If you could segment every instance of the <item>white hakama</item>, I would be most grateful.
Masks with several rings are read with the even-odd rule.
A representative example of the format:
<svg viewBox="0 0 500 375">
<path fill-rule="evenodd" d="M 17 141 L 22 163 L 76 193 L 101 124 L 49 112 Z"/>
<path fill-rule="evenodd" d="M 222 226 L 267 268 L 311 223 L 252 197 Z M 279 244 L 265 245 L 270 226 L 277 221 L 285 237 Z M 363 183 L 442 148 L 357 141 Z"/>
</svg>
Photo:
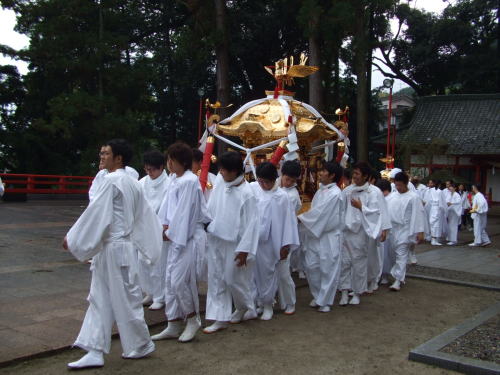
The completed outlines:
<svg viewBox="0 0 500 375">
<path fill-rule="evenodd" d="M 453 194 L 448 194 L 447 198 L 447 226 L 448 224 L 447 233 L 447 240 L 451 243 L 456 244 L 458 235 L 458 226 L 459 226 L 463 209 L 462 208 L 462 201 L 460 195 L 456 192 L 451 193 Z"/>
<path fill-rule="evenodd" d="M 487 244 L 491 243 L 489 237 L 486 232 L 488 205 L 488 204 L 483 194 L 479 192 L 474 195 L 472 203 L 472 207 L 475 212 L 470 215 L 473 220 L 474 232 L 474 244 L 478 245 Z"/>
</svg>

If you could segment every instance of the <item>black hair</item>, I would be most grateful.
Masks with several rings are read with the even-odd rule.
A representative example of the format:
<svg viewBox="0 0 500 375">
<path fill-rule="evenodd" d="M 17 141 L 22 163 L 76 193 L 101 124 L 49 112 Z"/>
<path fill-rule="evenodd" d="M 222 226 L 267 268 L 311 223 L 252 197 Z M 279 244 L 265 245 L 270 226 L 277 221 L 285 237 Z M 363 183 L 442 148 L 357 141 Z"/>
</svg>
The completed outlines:
<svg viewBox="0 0 500 375">
<path fill-rule="evenodd" d="M 237 172 L 238 176 L 243 174 L 244 170 L 243 161 L 240 153 L 233 151 L 229 151 L 222 154 L 218 159 L 219 167 L 224 169 L 230 172 Z"/>
<path fill-rule="evenodd" d="M 167 150 L 166 155 L 169 159 L 175 160 L 177 162 L 182 165 L 185 170 L 190 170 L 192 167 L 193 153 L 191 148 L 184 142 L 179 141 L 169 146 Z"/>
<path fill-rule="evenodd" d="M 370 174 L 369 179 L 375 179 L 375 181 L 379 181 L 377 180 L 381 179 L 381 175 L 379 171 L 372 168 Z"/>
<path fill-rule="evenodd" d="M 353 165 L 352 170 L 357 169 L 359 169 L 362 175 L 367 177 L 368 178 L 369 178 L 372 170 L 371 166 L 366 162 L 361 161 Z"/>
<path fill-rule="evenodd" d="M 390 182 L 388 180 L 384 179 L 381 179 L 377 181 L 376 185 L 383 193 L 383 191 L 387 191 L 391 192 L 392 191 L 392 187 Z"/>
<path fill-rule="evenodd" d="M 204 153 L 200 150 L 197 148 L 193 148 L 193 161 L 198 162 L 198 163 L 202 162 L 204 155 Z"/>
<path fill-rule="evenodd" d="M 104 146 L 108 146 L 112 149 L 113 157 L 122 156 L 122 161 L 123 167 L 129 165 L 133 155 L 133 151 L 131 146 L 125 139 L 121 139 L 115 138 L 117 139 L 112 139 L 106 142 Z"/>
<path fill-rule="evenodd" d="M 352 176 L 352 170 L 350 169 L 344 169 L 343 174 L 344 172 L 344 176 L 347 180 L 351 180 Z"/>
<path fill-rule="evenodd" d="M 475 186 L 478 191 L 481 192 L 482 192 L 482 186 L 479 184 L 472 184 L 471 187 L 471 191 L 473 186 L 474 187 Z"/>
<path fill-rule="evenodd" d="M 165 162 L 163 154 L 160 151 L 156 150 L 149 150 L 143 154 L 143 164 L 145 165 L 149 165 L 157 169 L 164 167 Z"/>
<path fill-rule="evenodd" d="M 299 178 L 301 174 L 301 167 L 299 162 L 291 160 L 288 160 L 283 163 L 281 170 L 282 175 L 285 175 L 294 178 Z"/>
<path fill-rule="evenodd" d="M 408 186 L 409 178 L 407 174 L 403 172 L 399 172 L 395 175 L 394 179 L 395 183 L 397 181 L 403 182 L 406 186 L 407 184 Z"/>
<path fill-rule="evenodd" d="M 338 183 L 341 179 L 344 173 L 343 174 L 343 169 L 338 163 L 331 161 L 332 162 L 327 162 L 325 161 L 322 166 L 322 169 L 326 170 L 330 175 L 334 174 L 334 178 L 333 182 Z"/>
<path fill-rule="evenodd" d="M 277 170 L 275 165 L 269 162 L 264 162 L 260 164 L 259 164 L 256 169 L 256 174 L 258 178 L 260 178 L 271 181 L 275 181 L 277 179 L 278 175 Z"/>
</svg>

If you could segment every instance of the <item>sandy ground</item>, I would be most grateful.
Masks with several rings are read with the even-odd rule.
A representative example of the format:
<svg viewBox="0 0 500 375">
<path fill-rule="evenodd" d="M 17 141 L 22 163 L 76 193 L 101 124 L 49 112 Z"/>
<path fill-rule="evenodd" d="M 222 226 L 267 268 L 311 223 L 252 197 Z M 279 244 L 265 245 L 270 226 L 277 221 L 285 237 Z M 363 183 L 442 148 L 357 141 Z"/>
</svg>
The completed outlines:
<svg viewBox="0 0 500 375">
<path fill-rule="evenodd" d="M 157 349 L 149 358 L 138 360 L 122 360 L 119 340 L 113 340 L 111 353 L 105 358 L 105 368 L 82 371 L 89 374 L 264 374 L 448 374 L 453 372 L 407 360 L 409 350 L 474 315 L 500 299 L 500 293 L 478 289 L 410 279 L 401 292 L 391 292 L 382 287 L 375 295 L 363 298 L 361 306 L 334 307 L 331 313 L 322 314 L 307 306 L 310 299 L 308 287 L 297 289 L 298 305 L 296 315 L 286 317 L 278 312 L 270 322 L 254 321 L 232 326 L 227 330 L 211 335 L 199 333 L 194 342 L 182 344 L 175 341 L 162 341 L 157 344 Z M 49 357 L 29 360 L 0 370 L 0 374 L 67 374 L 66 363 L 78 359 L 84 352 L 78 349 L 72 349 Z M 164 327 L 155 327 L 151 333 L 159 332 Z"/>
</svg>

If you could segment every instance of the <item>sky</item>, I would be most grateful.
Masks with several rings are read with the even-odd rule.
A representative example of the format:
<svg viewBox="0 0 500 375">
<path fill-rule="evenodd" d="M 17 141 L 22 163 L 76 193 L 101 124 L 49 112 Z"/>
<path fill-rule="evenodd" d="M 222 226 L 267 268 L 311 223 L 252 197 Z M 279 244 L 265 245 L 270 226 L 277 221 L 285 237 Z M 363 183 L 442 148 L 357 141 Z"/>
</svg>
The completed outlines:
<svg viewBox="0 0 500 375">
<path fill-rule="evenodd" d="M 16 16 L 13 11 L 0 8 L 0 44 L 4 44 L 16 49 L 19 49 L 27 47 L 29 43 L 29 39 L 25 36 L 17 33 L 14 29 L 16 22 Z M 456 0 L 413 0 L 409 3 L 414 7 L 436 13 L 441 13 L 442 11 L 450 2 L 452 3 Z M 0 64 L 13 64 L 17 66 L 20 73 L 24 74 L 28 72 L 27 64 L 21 61 L 14 61 L 9 58 L 0 55 Z M 372 75 L 372 88 L 381 86 L 385 77 L 378 71 L 374 69 Z M 394 91 L 396 91 L 407 86 L 406 84 L 398 80 L 396 80 L 394 84 Z M 397 27 L 397 23 L 393 23 L 393 27 Z M 375 56 L 382 57 L 376 53 Z"/>
</svg>

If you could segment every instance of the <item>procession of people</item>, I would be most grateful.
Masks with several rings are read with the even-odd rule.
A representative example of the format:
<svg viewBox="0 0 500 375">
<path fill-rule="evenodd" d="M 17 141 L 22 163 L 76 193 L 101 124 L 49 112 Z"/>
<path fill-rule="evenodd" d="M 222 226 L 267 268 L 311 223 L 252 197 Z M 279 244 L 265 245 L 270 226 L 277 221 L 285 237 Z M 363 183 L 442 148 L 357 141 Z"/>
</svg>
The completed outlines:
<svg viewBox="0 0 500 375">
<path fill-rule="evenodd" d="M 488 204 L 479 187 L 474 184 L 471 195 L 449 180 L 442 188 L 439 181 L 430 180 L 426 187 L 400 169 L 394 168 L 387 181 L 366 162 L 357 162 L 347 171 L 334 161 L 323 161 L 317 172 L 318 188 L 307 211 L 303 210 L 297 182 L 303 172 L 298 161 L 288 160 L 277 166 L 269 162 L 261 162 L 255 170 L 256 180 L 249 183 L 246 178 L 244 162 L 239 152 L 227 151 L 218 157 L 218 175 L 209 174 L 209 189 L 201 188 L 199 174 L 203 153 L 181 142 L 172 144 L 164 154 L 154 149 L 143 155 L 145 176 L 138 182 L 138 173 L 128 166 L 132 157 L 132 146 L 124 139 L 113 139 L 103 145 L 100 154 L 100 169 L 89 192 L 89 205 L 65 237 L 63 246 L 81 261 L 90 261 L 92 274 L 88 309 L 79 335 L 74 344 L 87 352 L 80 360 L 67 364 L 72 369 L 104 366 L 104 355 L 110 352 L 112 326 L 116 322 L 125 358 L 142 358 L 155 351 L 155 342 L 171 339 L 184 343 L 192 341 L 198 333 L 212 334 L 225 329 L 230 325 L 256 319 L 268 322 L 279 309 L 285 316 L 295 314 L 296 296 L 292 272 L 301 272 L 307 279 L 311 296 L 310 307 L 327 314 L 335 306 L 359 305 L 364 295 L 372 293 L 385 283 L 395 293 L 404 287 L 407 263 L 415 263 L 414 246 L 426 240 L 438 247 L 444 239 L 449 246 L 457 245 L 459 226 L 466 229 L 469 214 L 473 222 L 474 242 L 469 246 L 486 246 L 490 244 L 486 229 Z M 150 336 L 144 317 L 143 306 L 165 312 L 167 325 L 160 333 Z M 200 307 L 198 292 L 200 282 L 208 285 L 206 306 Z M 211 322 L 202 328 L 201 310 L 206 310 L 205 320 Z"/>
</svg>

